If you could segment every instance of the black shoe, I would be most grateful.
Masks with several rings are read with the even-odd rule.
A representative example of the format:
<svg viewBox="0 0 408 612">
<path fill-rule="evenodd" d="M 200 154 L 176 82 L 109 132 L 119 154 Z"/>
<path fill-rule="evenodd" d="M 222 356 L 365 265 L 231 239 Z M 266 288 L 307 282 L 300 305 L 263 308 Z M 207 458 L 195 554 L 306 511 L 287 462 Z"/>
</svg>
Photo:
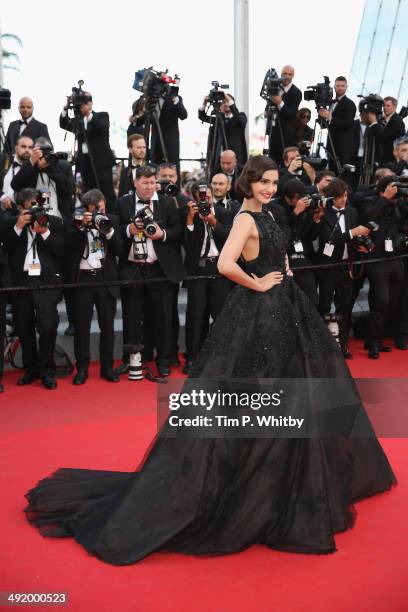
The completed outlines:
<svg viewBox="0 0 408 612">
<path fill-rule="evenodd" d="M 109 382 L 113 382 L 115 383 L 120 381 L 119 376 L 112 370 L 100 371 L 100 372 L 100 377 L 104 379 Z"/>
<path fill-rule="evenodd" d="M 129 363 L 127 362 L 121 362 L 123 363 L 113 370 L 114 374 L 118 376 L 125 374 L 129 372 Z"/>
<path fill-rule="evenodd" d="M 4 391 L 4 387 L 2 383 L 0 383 L 0 393 L 3 393 Z"/>
<path fill-rule="evenodd" d="M 65 328 L 64 335 L 67 336 L 74 336 L 75 334 L 75 332 L 73 324 L 70 323 L 66 329 Z"/>
<path fill-rule="evenodd" d="M 380 344 L 378 348 L 379 352 L 390 352 L 392 351 L 392 347 L 381 344 Z"/>
<path fill-rule="evenodd" d="M 395 341 L 395 345 L 397 349 L 402 350 L 408 350 L 408 342 L 406 338 L 402 337 L 398 337 Z"/>
<path fill-rule="evenodd" d="M 184 366 L 182 370 L 183 373 L 187 375 L 190 374 L 191 368 L 192 370 L 193 361 L 191 360 L 186 360 Z"/>
<path fill-rule="evenodd" d="M 343 354 L 344 358 L 347 359 L 352 359 L 353 357 L 352 353 L 348 350 L 348 346 L 349 345 L 345 344 L 341 346 L 341 347 Z"/>
<path fill-rule="evenodd" d="M 30 384 L 39 378 L 38 374 L 27 372 L 27 373 L 23 375 L 19 380 L 18 378 L 17 385 L 20 386 L 24 386 Z"/>
<path fill-rule="evenodd" d="M 42 383 L 45 388 L 49 390 L 53 390 L 57 388 L 57 382 L 54 375 L 52 374 L 45 374 L 41 379 Z"/>
<path fill-rule="evenodd" d="M 170 375 L 171 371 L 170 367 L 162 365 L 163 366 L 157 366 L 158 372 L 158 374 L 162 377 L 167 377 Z"/>
<path fill-rule="evenodd" d="M 170 366 L 175 367 L 179 366 L 180 365 L 180 361 L 177 355 L 175 355 L 175 356 L 171 358 L 171 361 Z"/>
<path fill-rule="evenodd" d="M 368 353 L 368 357 L 372 359 L 379 359 L 380 356 L 378 347 L 376 346 L 369 348 Z"/>
<path fill-rule="evenodd" d="M 88 378 L 88 372 L 83 370 L 81 370 L 77 372 L 73 379 L 73 384 L 76 385 L 81 385 L 85 383 Z"/>
</svg>

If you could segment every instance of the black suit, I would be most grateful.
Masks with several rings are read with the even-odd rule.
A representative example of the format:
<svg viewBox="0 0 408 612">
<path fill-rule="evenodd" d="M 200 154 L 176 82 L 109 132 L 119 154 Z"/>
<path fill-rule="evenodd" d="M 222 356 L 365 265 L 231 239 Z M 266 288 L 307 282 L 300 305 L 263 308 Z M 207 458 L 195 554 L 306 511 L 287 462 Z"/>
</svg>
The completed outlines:
<svg viewBox="0 0 408 612">
<path fill-rule="evenodd" d="M 6 295 L 0 291 L 0 383 L 3 375 L 4 363 L 4 341 L 6 325 Z M 11 279 L 9 274 L 9 270 L 7 258 L 1 243 L 2 239 L 2 235 L 5 228 L 4 223 L 1 219 L 0 222 L 0 289 L 11 285 Z"/>
<path fill-rule="evenodd" d="M 120 261 L 120 275 L 123 280 L 144 280 L 161 278 L 163 282 L 137 283 L 123 288 L 122 295 L 124 344 L 141 344 L 143 336 L 142 318 L 143 312 L 149 312 L 147 327 L 152 329 L 154 338 L 153 343 L 157 348 L 157 364 L 165 366 L 170 364 L 174 345 L 173 330 L 173 302 L 174 286 L 186 277 L 181 257 L 180 245 L 182 232 L 179 210 L 176 206 L 174 199 L 160 196 L 151 203 L 155 221 L 166 231 L 166 241 L 156 240 L 151 242 L 158 261 L 151 263 L 133 263 L 128 260 L 129 253 L 133 245 L 133 239 L 128 237 L 126 229 L 135 213 L 135 194 L 128 194 L 118 200 L 116 211 L 121 223 L 124 240 L 124 254 Z"/>
<path fill-rule="evenodd" d="M 187 360 L 191 360 L 198 354 L 209 328 L 209 321 L 210 317 L 214 320 L 222 310 L 226 298 L 232 286 L 231 282 L 223 277 L 213 279 L 194 280 L 185 282 L 188 292 L 185 329 L 186 349 L 185 355 Z M 208 251 L 210 244 L 210 237 L 207 233 L 207 225 L 196 213 L 194 217 L 193 230 L 185 228 L 184 233 L 184 244 L 186 252 L 185 267 L 189 276 L 205 276 L 217 274 L 217 259 L 209 259 L 201 254 L 204 240 Z M 211 229 L 211 235 L 218 252 L 221 252 L 232 225 L 233 217 L 233 212 L 226 209 L 219 204 L 214 204 L 214 211 L 217 222 L 216 226 Z"/>
<path fill-rule="evenodd" d="M 282 161 L 283 148 L 297 145 L 297 113 L 302 97 L 302 92 L 296 86 L 292 84 L 289 90 L 282 95 L 283 107 L 278 112 L 278 120 L 275 126 L 271 126 L 270 116 L 267 121 L 267 133 L 271 135 L 269 143 L 269 154 L 279 165 Z M 279 128 L 279 124 L 282 131 L 282 135 Z"/>
<path fill-rule="evenodd" d="M 34 141 L 40 137 L 44 137 L 50 140 L 47 125 L 38 121 L 34 118 L 32 118 L 25 128 L 21 136 L 26 136 L 30 138 Z M 17 120 L 10 123 L 7 132 L 5 140 L 5 151 L 10 155 L 14 154 L 15 145 L 20 135 L 21 120 Z"/>
<path fill-rule="evenodd" d="M 64 222 L 71 221 L 74 210 L 74 197 L 76 188 L 71 166 L 67 161 L 59 160 L 55 163 L 43 169 L 42 174 L 47 176 L 50 180 L 54 181 L 57 195 L 58 205 L 58 209 L 64 220 Z M 21 189 L 29 187 L 36 188 L 40 171 L 37 165 L 33 166 L 29 161 L 23 164 L 19 172 L 15 174 L 11 182 L 11 187 L 18 193 Z"/>
<path fill-rule="evenodd" d="M 104 193 L 107 203 L 107 208 L 111 213 L 116 199 L 113 186 L 112 168 L 115 164 L 115 160 L 109 142 L 109 114 L 106 112 L 96 112 L 92 111 L 92 119 L 87 122 L 86 130 L 82 116 L 76 124 L 75 120 L 66 116 L 60 115 L 60 127 L 76 134 L 78 146 L 76 160 L 76 170 L 81 173 L 83 184 L 83 192 L 97 187 Z M 95 169 L 96 177 L 91 163 L 90 154 L 91 154 Z M 84 153 L 84 145 L 90 153 Z"/>
<path fill-rule="evenodd" d="M 233 150 L 237 157 L 238 162 L 241 166 L 245 164 L 248 158 L 247 146 L 245 134 L 245 130 L 247 122 L 247 118 L 244 112 L 239 112 L 235 104 L 229 106 L 232 117 L 227 117 L 222 113 L 220 113 L 220 119 L 222 120 L 227 144 L 227 148 Z M 208 143 L 207 147 L 210 152 L 213 148 L 214 140 L 215 114 L 207 115 L 204 109 L 199 109 L 198 114 L 199 119 L 203 122 L 210 123 L 210 127 L 208 137 Z M 215 146 L 216 155 L 213 163 L 213 167 L 219 165 L 219 157 L 222 149 L 226 149 L 223 143 L 220 139 L 220 133 L 215 134 L 216 141 Z"/>
<path fill-rule="evenodd" d="M 332 117 L 329 126 L 329 132 L 333 143 L 334 151 L 333 151 L 329 138 L 327 143 L 330 160 L 331 169 L 336 171 L 337 169 L 334 163 L 335 153 L 339 160 L 341 166 L 351 162 L 353 158 L 354 146 L 354 124 L 356 112 L 356 107 L 353 101 L 344 95 L 337 103 L 332 113 Z"/>
<path fill-rule="evenodd" d="M 41 376 L 54 369 L 54 353 L 58 322 L 57 305 L 61 298 L 61 291 L 57 289 L 37 291 L 34 289 L 45 284 L 57 285 L 61 283 L 61 259 L 63 254 L 64 244 L 63 224 L 59 218 L 50 217 L 49 226 L 50 234 L 45 241 L 39 234 L 35 239 L 36 250 L 41 266 L 41 276 L 30 276 L 24 270 L 24 265 L 27 252 L 28 236 L 28 230 L 26 225 L 19 237 L 14 228 L 17 218 L 9 218 L 4 236 L 4 244 L 9 257 L 13 286 L 22 286 L 31 287 L 32 291 L 17 292 L 13 294 L 13 317 L 21 343 L 24 369 L 29 373 L 37 373 Z M 37 352 L 36 333 L 36 327 L 39 333 L 39 346 Z"/>
<path fill-rule="evenodd" d="M 390 163 L 394 163 L 395 159 L 393 155 L 393 143 L 395 139 L 405 135 L 405 126 L 404 122 L 398 114 L 394 113 L 389 120 L 384 126 L 381 136 L 382 150 L 382 164 Z"/>
<path fill-rule="evenodd" d="M 105 287 L 87 287 L 74 289 L 73 297 L 75 334 L 74 339 L 74 347 L 78 371 L 87 371 L 90 359 L 89 347 L 91 322 L 95 304 L 100 330 L 100 341 L 99 346 L 101 370 L 105 372 L 112 369 L 113 365 L 114 333 L 114 320 L 116 309 L 116 300 L 120 295 L 120 290 L 118 286 L 107 286 Z M 67 231 L 67 255 L 71 264 L 68 282 L 88 283 L 102 281 L 119 281 L 119 276 L 115 258 L 123 255 L 123 242 L 119 221 L 116 216 L 108 215 L 113 223 L 114 232 L 110 240 L 95 230 L 91 230 L 101 241 L 104 251 L 104 257 L 101 263 L 101 268 L 90 271 L 80 269 L 80 264 L 83 257 L 87 255 L 88 241 L 88 232 L 72 226 Z"/>
<path fill-rule="evenodd" d="M 186 119 L 188 115 L 183 103 L 182 97 L 178 95 L 178 101 L 175 105 L 172 98 L 165 98 L 162 107 L 160 111 L 159 122 L 166 150 L 168 161 L 175 164 L 179 169 L 180 147 L 180 141 L 178 121 Z M 153 120 L 152 125 L 152 132 L 150 158 L 152 162 L 159 164 L 164 161 L 164 157 L 157 128 L 156 124 Z"/>
</svg>

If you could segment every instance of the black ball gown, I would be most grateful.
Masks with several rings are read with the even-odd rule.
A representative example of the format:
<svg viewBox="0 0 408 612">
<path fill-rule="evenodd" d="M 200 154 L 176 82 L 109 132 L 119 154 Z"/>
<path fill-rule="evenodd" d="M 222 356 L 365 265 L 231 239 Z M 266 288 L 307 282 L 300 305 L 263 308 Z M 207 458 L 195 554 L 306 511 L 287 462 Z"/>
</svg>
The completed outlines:
<svg viewBox="0 0 408 612">
<path fill-rule="evenodd" d="M 222 555 L 240 551 L 256 543 L 278 550 L 322 554 L 335 552 L 334 534 L 352 526 L 355 519 L 353 502 L 388 489 L 397 481 L 376 436 L 363 439 L 347 438 L 313 439 L 309 438 L 171 438 L 165 435 L 166 423 L 157 435 L 144 459 L 134 472 L 122 472 L 61 468 L 40 482 L 25 495 L 29 503 L 25 510 L 28 521 L 44 536 L 73 538 L 91 554 L 103 561 L 115 565 L 131 564 L 156 551 L 201 555 Z M 223 310 L 216 320 L 195 363 L 189 379 L 239 378 L 252 379 L 281 377 L 343 379 L 350 385 L 354 384 L 340 350 L 312 304 L 290 276 L 285 275 L 282 283 L 263 293 L 237 286 L 231 292 Z M 264 211 L 252 214 L 259 233 L 259 256 L 246 264 L 247 272 L 261 276 L 273 270 L 285 270 L 286 237 L 269 213 Z"/>
</svg>

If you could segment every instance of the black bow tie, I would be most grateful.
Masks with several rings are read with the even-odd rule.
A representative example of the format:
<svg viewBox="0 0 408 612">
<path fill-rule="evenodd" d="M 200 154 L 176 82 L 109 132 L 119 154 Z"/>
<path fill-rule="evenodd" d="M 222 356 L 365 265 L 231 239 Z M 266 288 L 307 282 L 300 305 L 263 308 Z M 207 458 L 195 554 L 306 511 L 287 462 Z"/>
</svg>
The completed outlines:
<svg viewBox="0 0 408 612">
<path fill-rule="evenodd" d="M 19 162 L 15 161 L 13 163 L 13 168 L 20 167 L 21 167 L 21 164 Z"/>
<path fill-rule="evenodd" d="M 20 127 L 22 125 L 28 125 L 28 122 L 25 120 L 19 120 Z"/>
<path fill-rule="evenodd" d="M 339 215 L 342 214 L 344 214 L 345 210 L 345 208 L 339 209 L 337 209 L 333 208 L 334 212 Z"/>
<path fill-rule="evenodd" d="M 151 200 L 143 200 L 138 198 L 136 203 L 139 204 L 146 206 L 150 206 L 151 202 Z"/>
</svg>

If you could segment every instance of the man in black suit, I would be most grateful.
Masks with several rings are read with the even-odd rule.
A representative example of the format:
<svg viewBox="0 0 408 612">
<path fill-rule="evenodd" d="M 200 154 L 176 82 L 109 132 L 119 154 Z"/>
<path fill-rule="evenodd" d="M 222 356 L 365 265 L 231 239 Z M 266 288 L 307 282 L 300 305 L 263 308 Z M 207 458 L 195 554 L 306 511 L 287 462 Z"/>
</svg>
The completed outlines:
<svg viewBox="0 0 408 612">
<path fill-rule="evenodd" d="M 388 165 L 392 172 L 398 176 L 401 175 L 404 170 L 408 170 L 408 135 L 399 138 L 395 140 L 393 144 L 393 148 L 394 162 Z"/>
<path fill-rule="evenodd" d="M 394 141 L 405 135 L 405 126 L 404 122 L 397 112 L 398 101 L 394 97 L 388 96 L 384 98 L 383 110 L 384 108 L 384 114 L 382 122 L 384 127 L 383 128 L 381 136 L 382 148 L 382 164 L 392 163 L 395 161 L 393 153 L 394 145 Z"/>
<path fill-rule="evenodd" d="M 234 151 L 230 149 L 221 152 L 219 164 L 213 168 L 211 179 L 215 174 L 223 173 L 229 177 L 230 181 L 229 194 L 232 199 L 240 201 L 235 191 L 235 182 L 241 173 L 242 171 L 243 165 L 238 163 L 237 157 Z"/>
<path fill-rule="evenodd" d="M 348 185 L 340 179 L 333 179 L 325 190 L 325 194 L 328 198 L 332 198 L 332 206 L 326 208 L 325 212 L 319 224 L 318 232 L 319 240 L 319 252 L 316 263 L 320 265 L 338 263 L 349 260 L 351 253 L 353 239 L 357 236 L 366 236 L 370 235 L 370 229 L 361 225 L 358 213 L 356 209 L 347 205 L 348 197 Z M 340 266 L 336 268 L 321 269 L 317 272 L 319 284 L 319 312 L 324 317 L 330 314 L 334 296 L 336 293 L 336 313 L 339 318 L 339 342 L 345 358 L 351 358 L 352 356 L 348 348 L 348 338 L 350 330 L 350 320 L 351 316 L 350 307 L 352 299 L 353 282 L 349 274 L 348 266 Z"/>
<path fill-rule="evenodd" d="M 105 214 L 105 198 L 100 190 L 93 189 L 83 195 L 81 201 L 84 211 L 80 218 L 75 220 L 66 232 L 67 251 L 66 255 L 70 262 L 70 275 L 67 280 L 72 283 L 97 283 L 101 281 L 118 281 L 119 276 L 115 258 L 123 255 L 123 242 L 119 221 L 115 215 Z M 74 313 L 74 344 L 77 372 L 73 380 L 74 385 L 83 385 L 87 379 L 90 357 L 90 330 L 94 307 L 96 308 L 100 333 L 99 351 L 100 355 L 100 376 L 109 382 L 118 382 L 119 378 L 113 371 L 114 329 L 114 320 L 116 309 L 116 301 L 120 294 L 119 286 L 92 287 L 76 288 L 73 295 Z M 99 215 L 106 227 L 99 222 L 97 216 L 94 220 L 93 215 Z"/>
<path fill-rule="evenodd" d="M 150 153 L 150 160 L 155 164 L 159 164 L 165 160 L 176 164 L 179 174 L 180 156 L 180 147 L 179 120 L 185 120 L 188 115 L 187 111 L 184 106 L 182 97 L 178 95 L 176 88 L 173 88 L 173 94 L 164 98 L 160 98 L 156 106 L 156 112 L 159 117 L 159 121 L 167 156 L 166 160 L 163 152 L 157 127 L 155 121 L 152 122 L 152 129 Z"/>
<path fill-rule="evenodd" d="M 4 235 L 4 243 L 9 259 L 13 285 L 31 287 L 30 291 L 16 292 L 13 296 L 13 318 L 21 344 L 25 373 L 18 381 L 18 385 L 26 385 L 41 377 L 44 387 L 48 389 L 56 389 L 54 354 L 58 322 L 57 305 L 61 298 L 61 290 L 55 289 L 35 291 L 35 289 L 45 284 L 57 285 L 61 283 L 61 262 L 64 246 L 63 224 L 61 220 L 51 215 L 46 219 L 34 220 L 29 210 L 36 205 L 36 190 L 31 188 L 21 190 L 17 202 L 21 209 L 20 214 L 7 220 L 7 225 Z M 37 350 L 36 328 L 39 334 L 39 344 Z"/>
<path fill-rule="evenodd" d="M 4 391 L 2 381 L 4 365 L 4 342 L 6 326 L 6 300 L 5 293 L 0 291 L 0 366 L 0 394 Z M 3 234 L 5 230 L 5 224 L 3 219 L 0 219 L 0 289 L 11 285 L 11 279 L 9 273 L 9 268 L 7 258 L 2 245 Z"/>
<path fill-rule="evenodd" d="M 174 341 L 173 326 L 173 304 L 174 284 L 178 285 L 185 277 L 180 248 L 182 230 L 179 212 L 173 198 L 160 196 L 156 190 L 156 169 L 149 166 L 136 169 L 136 192 L 119 198 L 116 209 L 116 213 L 120 220 L 125 244 L 124 254 L 120 261 L 120 275 L 122 280 L 136 280 L 140 282 L 124 287 L 122 291 L 123 325 L 124 344 L 141 345 L 143 337 L 143 327 L 142 320 L 145 302 L 151 314 L 151 320 L 153 327 L 153 344 L 157 350 L 157 363 L 159 374 L 163 376 L 169 375 Z M 149 222 L 149 229 L 141 218 L 152 213 L 153 217 Z M 161 282 L 142 282 L 151 279 L 161 279 Z M 126 371 L 125 367 L 120 370 L 121 374 Z"/>
<path fill-rule="evenodd" d="M 211 190 L 214 202 L 218 204 L 221 208 L 225 208 L 231 212 L 233 217 L 237 214 L 241 206 L 240 202 L 231 198 L 230 195 L 230 178 L 222 172 L 219 173 L 212 176 L 211 183 Z"/>
<path fill-rule="evenodd" d="M 31 99 L 27 97 L 24 97 L 20 100 L 18 109 L 22 119 L 11 122 L 8 128 L 5 140 L 5 151 L 10 155 L 14 154 L 16 144 L 19 137 L 23 135 L 35 140 L 40 137 L 45 137 L 50 141 L 47 125 L 36 120 L 33 116 L 33 103 Z"/>
<path fill-rule="evenodd" d="M 347 86 L 347 80 L 344 76 L 340 76 L 335 79 L 334 88 L 336 97 L 330 109 L 319 109 L 318 114 L 325 121 L 328 128 L 331 139 L 327 140 L 327 150 L 331 169 L 336 172 L 338 171 L 337 164 L 341 167 L 352 162 L 354 150 L 354 122 L 356 114 L 356 107 L 353 101 L 346 96 Z"/>
<path fill-rule="evenodd" d="M 127 145 L 129 152 L 129 161 L 128 166 L 124 166 L 121 171 L 119 183 L 119 189 L 118 196 L 121 197 L 130 192 L 134 192 L 135 188 L 134 184 L 136 169 L 137 167 L 145 165 L 147 161 L 146 156 L 147 148 L 145 139 L 143 135 L 135 133 L 128 137 Z"/>
<path fill-rule="evenodd" d="M 201 121 L 210 124 L 207 149 L 210 151 L 215 150 L 215 157 L 212 161 L 212 169 L 219 165 L 222 151 L 233 150 L 240 165 L 244 165 L 248 158 L 247 146 L 245 132 L 247 122 L 247 118 L 245 113 L 239 111 L 235 103 L 234 97 L 230 94 L 224 93 L 224 101 L 219 108 L 222 125 L 219 126 L 218 133 L 214 135 L 215 117 L 215 112 L 213 108 L 211 115 L 206 114 L 206 106 L 209 101 L 209 96 L 206 96 L 203 101 L 203 105 L 198 109 L 198 116 Z M 225 143 L 222 133 L 225 133 Z M 215 139 L 215 148 L 214 145 L 214 137 Z"/>
<path fill-rule="evenodd" d="M 11 183 L 14 177 L 20 170 L 24 162 L 30 161 L 30 155 L 34 145 L 33 140 L 26 136 L 20 136 L 16 142 L 14 155 L 7 170 L 2 178 L 2 182 L 0 200 L 0 207 L 3 211 L 12 209 L 15 205 L 16 193 L 11 186 Z"/>
<path fill-rule="evenodd" d="M 202 205 L 192 201 L 188 205 L 188 211 L 184 233 L 184 244 L 186 252 L 185 265 L 188 276 L 205 276 L 217 274 L 217 260 L 231 229 L 234 213 L 219 202 L 215 202 L 211 189 L 207 189 L 207 210 L 200 212 Z M 194 360 L 201 347 L 209 328 L 210 316 L 214 321 L 222 309 L 226 298 L 232 286 L 231 282 L 225 277 L 188 281 L 184 282 L 188 290 L 185 330 L 186 343 L 185 362 L 183 373 L 189 374 Z"/>
<path fill-rule="evenodd" d="M 113 184 L 112 168 L 116 163 L 109 142 L 109 114 L 105 112 L 94 112 L 92 98 L 90 92 L 84 92 L 88 97 L 88 102 L 80 105 L 73 118 L 68 117 L 68 108 L 66 104 L 60 116 L 60 127 L 74 133 L 77 139 L 76 170 L 81 173 L 83 188 L 83 193 L 95 187 L 100 189 L 105 197 L 108 211 L 112 213 L 116 199 Z"/>
<path fill-rule="evenodd" d="M 277 120 L 275 125 L 271 127 L 271 117 L 267 117 L 267 133 L 270 134 L 268 155 L 280 165 L 282 162 L 283 150 L 287 147 L 297 145 L 297 113 L 302 97 L 302 92 L 293 84 L 294 70 L 292 66 L 287 65 L 282 68 L 281 77 L 283 80 L 283 87 L 280 95 L 271 96 L 271 103 L 277 108 Z"/>
<path fill-rule="evenodd" d="M 44 191 L 49 194 L 48 205 L 51 207 L 50 214 L 59 217 L 65 222 L 71 220 L 74 209 L 74 197 L 76 188 L 71 166 L 67 161 L 56 159 L 51 155 L 44 155 L 42 147 L 52 147 L 51 143 L 46 139 L 41 137 L 35 141 L 34 147 L 30 152 L 30 160 L 24 162 L 19 172 L 15 174 L 11 182 L 11 188 L 16 192 L 28 187 Z"/>
</svg>

